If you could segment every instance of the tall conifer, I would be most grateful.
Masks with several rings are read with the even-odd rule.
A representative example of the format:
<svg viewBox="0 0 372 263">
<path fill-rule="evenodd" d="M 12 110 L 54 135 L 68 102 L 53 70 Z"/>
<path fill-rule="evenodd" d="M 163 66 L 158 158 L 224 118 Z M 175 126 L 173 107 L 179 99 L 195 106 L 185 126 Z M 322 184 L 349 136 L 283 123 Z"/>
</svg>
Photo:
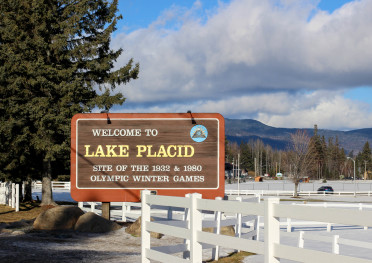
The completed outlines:
<svg viewBox="0 0 372 263">
<path fill-rule="evenodd" d="M 70 118 L 76 113 L 89 112 L 96 106 L 107 109 L 116 104 L 122 104 L 125 99 L 121 93 L 112 94 L 118 84 L 124 84 L 138 77 L 139 65 L 130 60 L 124 67 L 114 69 L 114 63 L 123 51 L 110 49 L 111 34 L 115 29 L 117 21 L 122 17 L 117 15 L 117 1 L 93 0 L 2 0 L 0 7 L 0 93 L 1 97 L 0 108 L 0 154 L 1 175 L 17 177 L 32 174 L 43 169 L 43 204 L 53 203 L 50 187 L 51 171 L 51 161 L 69 159 Z"/>
</svg>

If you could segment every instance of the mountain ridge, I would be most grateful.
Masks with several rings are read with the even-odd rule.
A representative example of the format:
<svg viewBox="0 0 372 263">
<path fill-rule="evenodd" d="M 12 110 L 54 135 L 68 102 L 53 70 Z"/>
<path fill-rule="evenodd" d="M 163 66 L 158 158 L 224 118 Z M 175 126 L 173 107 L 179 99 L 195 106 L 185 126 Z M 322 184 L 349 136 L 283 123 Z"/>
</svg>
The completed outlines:
<svg viewBox="0 0 372 263">
<path fill-rule="evenodd" d="M 305 130 L 309 136 L 313 136 L 314 132 L 314 128 L 279 128 L 273 127 L 252 119 L 231 119 L 225 118 L 225 133 L 228 140 L 234 142 L 240 143 L 260 139 L 266 144 L 270 145 L 272 148 L 280 150 L 285 150 L 290 143 L 290 134 L 294 133 L 298 130 Z M 367 141 L 372 142 L 372 128 L 365 128 L 347 131 L 342 131 L 326 129 L 318 129 L 318 136 L 324 136 L 327 142 L 329 138 L 333 137 L 334 142 L 337 136 L 341 148 L 344 148 L 347 153 L 352 151 L 356 153 L 360 152 Z"/>
</svg>

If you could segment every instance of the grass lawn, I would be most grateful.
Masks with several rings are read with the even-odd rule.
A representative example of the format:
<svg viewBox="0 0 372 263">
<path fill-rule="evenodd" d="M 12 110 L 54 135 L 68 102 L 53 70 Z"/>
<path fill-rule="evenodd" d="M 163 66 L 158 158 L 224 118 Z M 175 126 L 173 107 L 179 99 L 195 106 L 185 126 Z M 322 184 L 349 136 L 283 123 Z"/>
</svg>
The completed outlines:
<svg viewBox="0 0 372 263">
<path fill-rule="evenodd" d="M 18 221 L 23 220 L 30 220 L 36 218 L 45 208 L 40 207 L 38 202 L 29 202 L 25 203 L 21 203 L 19 208 L 19 212 L 15 212 L 15 209 L 5 205 L 1 204 L 0 207 L 0 223 L 9 223 Z"/>
</svg>

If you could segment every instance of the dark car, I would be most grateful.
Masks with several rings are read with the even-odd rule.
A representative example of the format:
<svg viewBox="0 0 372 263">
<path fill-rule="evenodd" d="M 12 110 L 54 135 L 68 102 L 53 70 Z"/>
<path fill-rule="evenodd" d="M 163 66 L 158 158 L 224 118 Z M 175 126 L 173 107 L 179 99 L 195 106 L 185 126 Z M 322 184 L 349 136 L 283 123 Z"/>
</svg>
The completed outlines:
<svg viewBox="0 0 372 263">
<path fill-rule="evenodd" d="M 318 192 L 318 194 L 324 194 L 322 193 L 329 194 L 333 194 L 334 191 L 332 187 L 330 186 L 322 186 L 317 190 Z"/>
</svg>

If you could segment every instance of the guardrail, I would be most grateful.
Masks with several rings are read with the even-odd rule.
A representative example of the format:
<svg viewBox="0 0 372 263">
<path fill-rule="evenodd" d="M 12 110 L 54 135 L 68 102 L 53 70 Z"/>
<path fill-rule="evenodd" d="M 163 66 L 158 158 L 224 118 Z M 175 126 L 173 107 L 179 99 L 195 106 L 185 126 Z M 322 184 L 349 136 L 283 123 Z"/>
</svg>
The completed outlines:
<svg viewBox="0 0 372 263">
<path fill-rule="evenodd" d="M 188 198 L 149 195 L 150 191 L 142 191 L 142 229 L 141 246 L 142 262 L 149 262 L 155 260 L 162 262 L 202 262 L 202 242 L 211 246 L 220 246 L 228 248 L 241 250 L 264 255 L 265 263 L 279 263 L 279 258 L 308 263 L 310 258 L 312 262 L 322 263 L 337 262 L 360 263 L 372 262 L 362 258 L 336 254 L 336 250 L 329 253 L 321 251 L 285 245 L 280 243 L 280 223 L 279 218 L 290 218 L 298 220 L 325 222 L 337 224 L 354 225 L 372 227 L 372 211 L 362 211 L 358 210 L 351 213 L 349 209 L 299 206 L 279 204 L 279 198 L 268 198 L 262 203 L 248 203 L 229 201 L 201 199 L 201 195 L 193 194 Z M 227 213 L 237 213 L 264 217 L 264 242 L 236 237 L 226 236 L 202 231 L 202 210 Z M 155 205 L 166 205 L 189 209 L 190 217 L 186 226 L 170 225 L 155 221 L 150 221 L 151 209 Z M 170 247 L 150 247 L 150 230 L 160 233 L 181 238 L 186 240 L 185 244 L 180 244 Z M 338 239 L 339 243 L 363 247 L 370 247 L 362 242 Z M 183 252 L 183 258 L 172 255 L 177 252 Z"/>
</svg>

